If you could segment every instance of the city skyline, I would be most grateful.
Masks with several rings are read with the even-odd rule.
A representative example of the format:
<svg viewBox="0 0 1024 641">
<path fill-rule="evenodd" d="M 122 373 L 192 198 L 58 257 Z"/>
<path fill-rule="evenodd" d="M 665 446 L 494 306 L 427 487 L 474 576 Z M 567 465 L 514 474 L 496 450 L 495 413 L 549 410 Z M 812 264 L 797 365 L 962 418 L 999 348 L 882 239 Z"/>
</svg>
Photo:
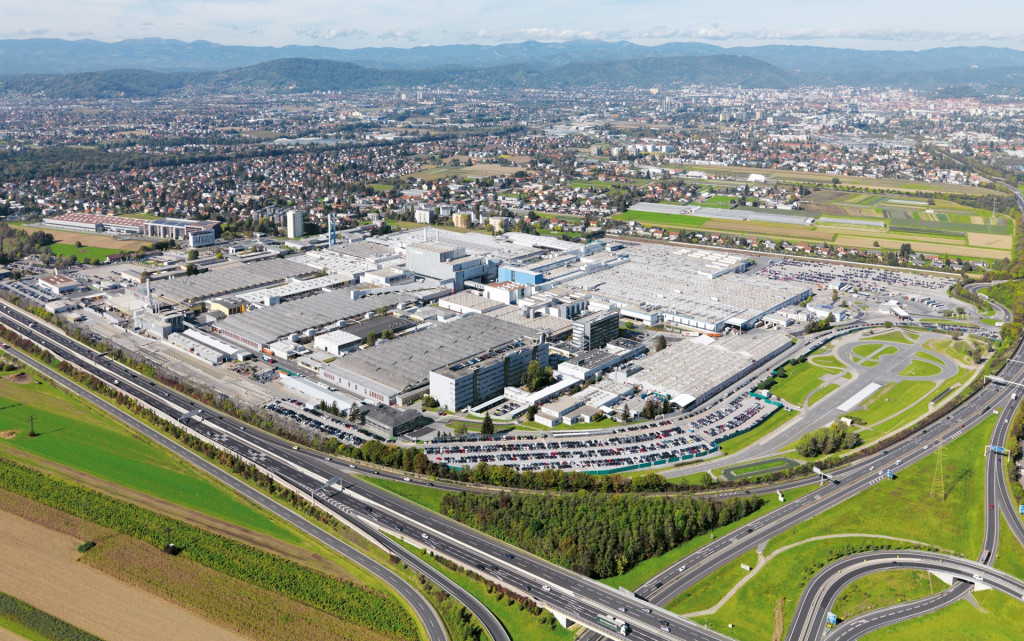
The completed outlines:
<svg viewBox="0 0 1024 641">
<path fill-rule="evenodd" d="M 626 40 L 647 46 L 676 41 L 704 42 L 725 47 L 776 44 L 812 45 L 864 49 L 918 50 L 946 46 L 994 46 L 1024 48 L 1024 26 L 1005 22 L 1004 15 L 1011 15 L 1015 7 L 1003 0 L 988 0 L 970 5 L 950 2 L 927 3 L 917 0 L 896 3 L 868 0 L 837 20 L 836 4 L 790 0 L 768 6 L 740 0 L 727 0 L 714 6 L 683 7 L 660 0 L 601 0 L 587 4 L 573 0 L 554 6 L 533 0 L 512 5 L 492 2 L 470 3 L 448 0 L 415 3 L 401 0 L 383 5 L 346 2 L 334 7 L 308 0 L 260 0 L 242 3 L 237 0 L 196 0 L 165 2 L 150 0 L 56 0 L 47 4 L 6 7 L 6 28 L 0 30 L 0 38 L 33 38 L 92 39 L 109 42 L 140 38 L 170 38 L 188 41 L 203 40 L 229 45 L 320 45 L 343 49 L 367 47 L 403 47 L 456 44 L 494 44 L 525 41 L 560 42 L 581 39 L 612 41 Z"/>
</svg>

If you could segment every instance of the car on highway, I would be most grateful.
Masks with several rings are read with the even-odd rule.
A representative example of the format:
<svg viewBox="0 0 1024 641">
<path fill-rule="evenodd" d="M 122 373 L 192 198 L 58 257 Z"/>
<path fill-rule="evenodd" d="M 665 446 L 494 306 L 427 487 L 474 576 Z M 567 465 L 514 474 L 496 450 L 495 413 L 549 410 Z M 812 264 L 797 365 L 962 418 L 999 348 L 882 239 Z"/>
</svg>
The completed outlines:
<svg viewBox="0 0 1024 641">
<path fill-rule="evenodd" d="M 404 476 L 402 480 L 406 482 L 410 482 L 411 480 L 411 478 L 406 476 L 405 478 Z"/>
<path fill-rule="evenodd" d="M 990 504 L 989 507 L 989 509 L 994 509 L 994 504 Z"/>
<path fill-rule="evenodd" d="M 647 613 L 647 614 L 651 613 L 651 609 L 646 607 L 642 607 L 644 608 L 641 608 L 642 612 Z"/>
<path fill-rule="evenodd" d="M 679 574 L 680 573 L 684 572 L 687 568 L 687 566 L 686 565 L 682 565 L 678 570 Z"/>
<path fill-rule="evenodd" d="M 628 609 L 623 606 L 619 606 L 618 609 L 621 612 L 626 613 Z"/>
<path fill-rule="evenodd" d="M 662 625 L 661 624 L 660 629 L 665 632 L 669 632 L 671 631 L 668 625 Z"/>
<path fill-rule="evenodd" d="M 515 557 L 510 553 L 506 553 L 505 556 L 508 560 L 511 560 Z"/>
<path fill-rule="evenodd" d="M 429 537 L 427 533 L 422 533 L 421 536 L 424 539 L 429 539 Z"/>
<path fill-rule="evenodd" d="M 547 592 L 550 592 L 551 590 L 551 589 L 548 585 L 544 584 L 546 585 L 542 585 L 542 589 Z"/>
</svg>

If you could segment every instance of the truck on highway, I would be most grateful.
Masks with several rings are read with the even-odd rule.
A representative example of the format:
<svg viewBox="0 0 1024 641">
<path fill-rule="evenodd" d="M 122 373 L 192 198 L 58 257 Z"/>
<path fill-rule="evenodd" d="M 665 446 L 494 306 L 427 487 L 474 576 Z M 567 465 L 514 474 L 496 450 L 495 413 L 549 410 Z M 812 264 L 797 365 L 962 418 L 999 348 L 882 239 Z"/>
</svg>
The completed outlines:
<svg viewBox="0 0 1024 641">
<path fill-rule="evenodd" d="M 596 616 L 596 622 L 601 626 L 624 635 L 628 635 L 631 630 L 630 626 L 624 621 L 610 614 L 605 614 Z"/>
</svg>

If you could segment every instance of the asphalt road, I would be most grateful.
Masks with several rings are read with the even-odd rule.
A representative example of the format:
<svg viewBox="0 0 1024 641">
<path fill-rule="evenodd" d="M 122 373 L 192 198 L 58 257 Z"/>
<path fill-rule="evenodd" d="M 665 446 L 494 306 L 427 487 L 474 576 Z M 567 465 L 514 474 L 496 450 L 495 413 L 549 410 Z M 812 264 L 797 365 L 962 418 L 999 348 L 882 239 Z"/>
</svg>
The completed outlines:
<svg viewBox="0 0 1024 641">
<path fill-rule="evenodd" d="M 863 635 L 875 629 L 938 609 L 953 602 L 976 584 L 982 584 L 1001 591 L 1019 600 L 1024 600 L 1024 581 L 1005 573 L 993 569 L 984 563 L 941 554 L 911 550 L 887 550 L 850 555 L 834 562 L 819 571 L 805 587 L 786 637 L 787 641 L 814 641 L 825 635 L 827 616 L 840 593 L 852 582 L 869 574 L 890 570 L 921 570 L 940 573 L 952 578 L 954 588 L 928 598 L 906 602 L 891 608 L 885 616 L 874 613 L 855 626 L 848 622 L 843 631 L 844 635 Z M 836 638 L 829 634 L 828 639 Z"/>
</svg>

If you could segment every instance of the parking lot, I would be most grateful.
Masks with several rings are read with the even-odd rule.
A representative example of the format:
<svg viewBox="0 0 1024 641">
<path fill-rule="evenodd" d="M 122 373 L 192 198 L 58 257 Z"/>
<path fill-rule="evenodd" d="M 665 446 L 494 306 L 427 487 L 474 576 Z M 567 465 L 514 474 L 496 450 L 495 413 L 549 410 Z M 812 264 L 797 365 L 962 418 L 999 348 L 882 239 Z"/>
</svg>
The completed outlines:
<svg viewBox="0 0 1024 641">
<path fill-rule="evenodd" d="M 520 471 L 540 471 L 546 469 L 589 471 L 605 470 L 645 464 L 655 465 L 674 459 L 684 459 L 707 455 L 717 449 L 717 443 L 760 422 L 771 413 L 772 406 L 754 397 L 744 396 L 712 407 L 699 414 L 588 432 L 558 432 L 546 435 L 511 434 L 487 437 L 463 438 L 438 438 L 423 449 L 430 459 L 455 467 L 468 467 L 482 462 L 513 467 Z"/>
</svg>

